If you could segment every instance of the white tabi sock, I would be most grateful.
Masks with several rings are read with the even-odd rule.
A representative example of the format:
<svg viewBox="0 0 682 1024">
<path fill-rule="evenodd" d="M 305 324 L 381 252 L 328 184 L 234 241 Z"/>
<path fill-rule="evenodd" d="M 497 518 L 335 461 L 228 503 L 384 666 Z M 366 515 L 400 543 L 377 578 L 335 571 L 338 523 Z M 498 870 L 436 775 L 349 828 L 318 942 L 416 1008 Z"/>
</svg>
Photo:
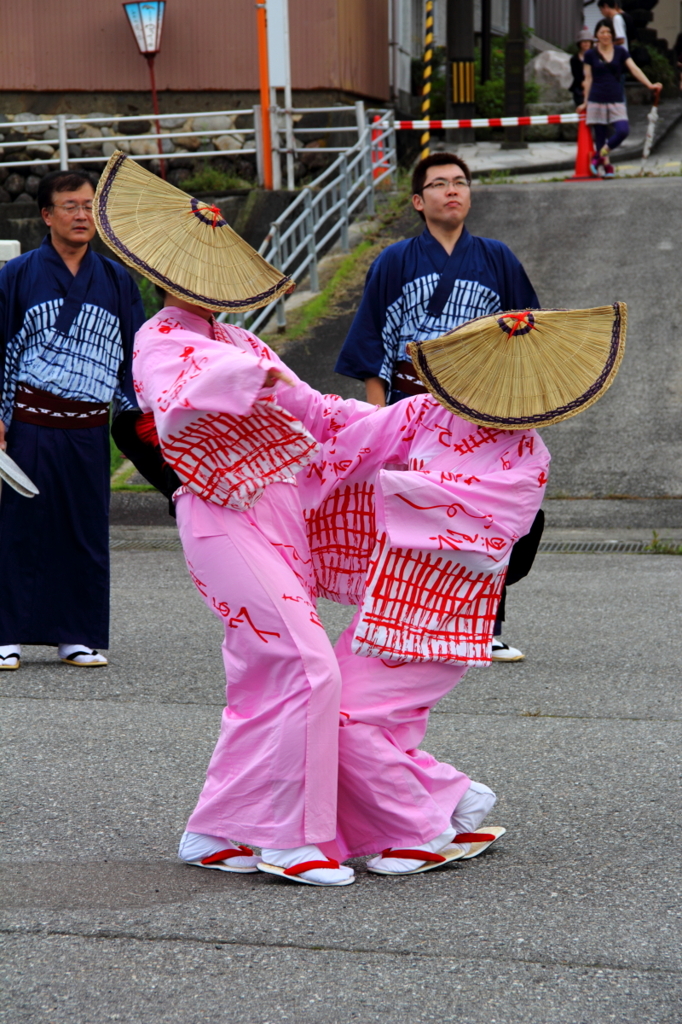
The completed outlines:
<svg viewBox="0 0 682 1024">
<path fill-rule="evenodd" d="M 262 849 L 262 859 L 265 863 L 284 868 L 288 868 L 309 861 L 324 861 L 329 860 L 316 845 L 307 845 L 301 847 L 289 849 Z M 341 865 L 338 869 L 328 868 L 316 868 L 301 873 L 299 877 L 323 885 L 334 885 L 353 877 L 354 873 L 353 869 Z"/>
<path fill-rule="evenodd" d="M 413 871 L 421 867 L 428 862 L 415 859 L 407 859 L 389 856 L 378 856 L 371 859 L 368 863 L 371 867 L 379 867 L 396 874 Z M 451 827 L 427 843 L 417 845 L 410 843 L 403 844 L 400 848 L 414 850 L 420 850 L 433 853 L 440 853 L 451 844 L 457 830 Z"/>
<path fill-rule="evenodd" d="M 7 668 L 13 668 L 19 666 L 21 655 L 21 646 L 14 644 L 0 646 L 0 659 L 1 663 L 0 667 Z"/>
<path fill-rule="evenodd" d="M 184 832 L 180 842 L 178 853 L 179 858 L 187 862 L 194 863 L 221 851 L 229 849 L 238 849 L 238 847 L 228 839 L 187 832 Z M 260 862 L 261 857 L 256 855 L 250 856 L 244 856 L 229 858 L 229 864 L 234 867 L 254 867 Z"/>
<path fill-rule="evenodd" d="M 496 795 L 490 788 L 481 783 L 472 781 L 469 788 L 457 805 L 451 817 L 451 823 L 455 829 L 455 834 L 474 832 L 481 824 L 497 801 Z M 463 844 L 452 844 L 452 848 L 462 848 L 465 853 L 469 851 L 471 844 L 465 843 Z"/>
<path fill-rule="evenodd" d="M 84 644 L 58 644 L 58 656 L 61 660 L 71 658 L 80 664 L 87 665 L 98 664 L 107 665 L 107 659 L 96 651 Z"/>
</svg>

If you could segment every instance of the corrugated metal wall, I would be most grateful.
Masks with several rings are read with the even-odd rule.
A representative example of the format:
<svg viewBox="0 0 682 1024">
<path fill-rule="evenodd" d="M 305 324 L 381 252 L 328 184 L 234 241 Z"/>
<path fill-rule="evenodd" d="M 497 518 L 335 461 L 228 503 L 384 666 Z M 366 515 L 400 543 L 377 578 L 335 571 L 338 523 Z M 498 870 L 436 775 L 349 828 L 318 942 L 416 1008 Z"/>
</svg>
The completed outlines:
<svg viewBox="0 0 682 1024">
<path fill-rule="evenodd" d="M 582 0 L 536 0 L 535 7 L 535 32 L 537 36 L 557 46 L 564 47 L 575 41 L 576 36 L 583 24 L 583 7 Z"/>
<path fill-rule="evenodd" d="M 0 90 L 23 91 L 147 91 L 149 80 L 146 64 L 138 52 L 119 0 L 0 0 Z M 388 0 L 290 0 L 290 25 L 292 45 L 292 82 L 295 89 L 340 89 L 377 99 L 388 98 Z M 158 90 L 192 91 L 211 90 L 254 90 L 258 88 L 254 4 L 248 0 L 168 0 L 161 52 L 155 63 Z"/>
</svg>

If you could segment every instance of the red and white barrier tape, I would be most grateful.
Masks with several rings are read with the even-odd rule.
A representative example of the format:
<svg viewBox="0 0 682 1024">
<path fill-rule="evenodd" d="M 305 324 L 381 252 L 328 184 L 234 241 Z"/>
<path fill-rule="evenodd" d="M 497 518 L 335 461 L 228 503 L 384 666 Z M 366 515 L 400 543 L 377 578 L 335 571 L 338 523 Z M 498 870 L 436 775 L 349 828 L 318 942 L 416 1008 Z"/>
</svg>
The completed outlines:
<svg viewBox="0 0 682 1024">
<path fill-rule="evenodd" d="M 562 114 L 540 115 L 514 117 L 432 120 L 395 121 L 395 130 L 427 130 L 469 128 L 500 127 L 508 127 L 578 123 L 585 114 L 566 113 Z"/>
</svg>

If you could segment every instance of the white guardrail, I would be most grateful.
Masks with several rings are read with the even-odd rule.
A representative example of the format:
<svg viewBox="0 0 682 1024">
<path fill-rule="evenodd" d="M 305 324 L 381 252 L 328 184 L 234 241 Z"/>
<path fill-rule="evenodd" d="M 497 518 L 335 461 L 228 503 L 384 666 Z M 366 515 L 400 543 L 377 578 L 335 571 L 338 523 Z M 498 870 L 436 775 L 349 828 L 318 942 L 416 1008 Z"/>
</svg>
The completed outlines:
<svg viewBox="0 0 682 1024">
<path fill-rule="evenodd" d="M 211 111 L 178 115 L 117 116 L 83 117 L 60 115 L 50 118 L 36 118 L 27 121 L 18 119 L 0 125 L 0 132 L 22 133 L 24 139 L 0 142 L 0 149 L 7 155 L 10 150 L 25 151 L 33 158 L 14 161 L 4 159 L 0 166 L 19 168 L 39 164 L 68 170 L 70 166 L 99 163 L 109 158 L 116 149 L 121 149 L 138 161 L 188 159 L 233 155 L 258 154 L 260 107 L 245 110 Z M 125 124 L 146 122 L 154 126 L 157 119 L 161 128 L 168 125 L 167 130 L 125 134 Z M 234 127 L 238 118 L 252 121 L 251 125 Z M 215 148 L 199 149 L 206 142 L 219 143 Z M 83 155 L 83 150 L 96 152 Z M 162 152 L 157 151 L 160 139 Z M 193 125 L 198 122 L 199 126 L 195 131 Z"/>
</svg>

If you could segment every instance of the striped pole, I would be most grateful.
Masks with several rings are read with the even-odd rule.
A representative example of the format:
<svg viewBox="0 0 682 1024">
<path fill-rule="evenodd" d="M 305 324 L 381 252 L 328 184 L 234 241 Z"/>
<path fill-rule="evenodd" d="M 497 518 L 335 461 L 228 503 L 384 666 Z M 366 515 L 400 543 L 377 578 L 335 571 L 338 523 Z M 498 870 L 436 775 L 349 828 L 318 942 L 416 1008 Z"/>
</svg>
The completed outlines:
<svg viewBox="0 0 682 1024">
<path fill-rule="evenodd" d="M 429 121 L 431 97 L 431 82 L 433 55 L 433 0 L 426 0 L 425 9 L 425 40 L 424 63 L 422 98 L 422 120 Z M 426 129 L 421 136 L 421 160 L 429 155 L 430 132 Z"/>
</svg>

